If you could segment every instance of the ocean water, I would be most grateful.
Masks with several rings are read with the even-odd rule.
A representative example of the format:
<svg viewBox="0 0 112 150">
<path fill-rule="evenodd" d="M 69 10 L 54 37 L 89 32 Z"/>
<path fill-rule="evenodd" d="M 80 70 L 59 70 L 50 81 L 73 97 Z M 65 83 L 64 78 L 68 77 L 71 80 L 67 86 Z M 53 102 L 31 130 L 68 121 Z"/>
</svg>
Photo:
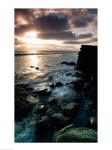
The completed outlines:
<svg viewBox="0 0 112 150">
<path fill-rule="evenodd" d="M 35 55 L 16 55 L 15 58 L 15 82 L 18 83 L 23 83 L 31 81 L 33 82 L 34 80 L 37 81 L 41 81 L 41 79 L 44 80 L 48 80 L 48 78 L 52 81 L 60 81 L 67 82 L 68 80 L 67 76 L 66 78 L 66 73 L 72 72 L 73 74 L 74 72 L 74 67 L 72 66 L 65 65 L 60 63 L 63 61 L 72 62 L 77 62 L 77 60 L 78 52 L 75 52 L 65 53 L 64 52 L 60 54 L 54 53 L 46 53 Z M 31 68 L 31 66 L 38 67 L 39 67 L 39 70 L 34 69 L 36 68 Z"/>
<path fill-rule="evenodd" d="M 16 55 L 15 58 L 15 85 L 18 84 L 28 84 L 34 88 L 36 91 L 39 87 L 41 89 L 45 87 L 49 83 L 63 82 L 64 86 L 57 88 L 55 88 L 52 92 L 51 96 L 55 97 L 61 101 L 64 99 L 68 99 L 76 96 L 76 93 L 66 86 L 68 82 L 69 83 L 75 80 L 75 71 L 74 66 L 65 65 L 60 63 L 64 61 L 71 62 L 77 62 L 78 54 L 78 52 L 74 52 L 66 53 L 62 52 L 64 53 L 47 53 L 32 55 Z M 29 114 L 29 116 L 28 116 L 21 121 L 15 121 L 15 142 L 35 142 L 34 129 L 35 131 L 35 120 L 32 115 L 33 114 Z M 37 66 L 40 69 L 36 69 Z M 36 98 L 37 102 L 39 101 Z"/>
</svg>

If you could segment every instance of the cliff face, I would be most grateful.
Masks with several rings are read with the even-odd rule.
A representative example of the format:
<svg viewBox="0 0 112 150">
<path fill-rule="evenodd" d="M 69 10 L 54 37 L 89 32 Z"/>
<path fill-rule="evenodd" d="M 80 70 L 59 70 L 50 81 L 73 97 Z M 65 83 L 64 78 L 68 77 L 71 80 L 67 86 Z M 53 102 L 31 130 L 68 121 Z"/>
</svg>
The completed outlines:
<svg viewBox="0 0 112 150">
<path fill-rule="evenodd" d="M 85 75 L 89 77 L 93 77 L 96 78 L 97 74 L 97 46 L 86 45 L 82 45 L 81 47 L 81 51 L 79 53 L 77 64 L 77 68 L 82 71 Z"/>
</svg>

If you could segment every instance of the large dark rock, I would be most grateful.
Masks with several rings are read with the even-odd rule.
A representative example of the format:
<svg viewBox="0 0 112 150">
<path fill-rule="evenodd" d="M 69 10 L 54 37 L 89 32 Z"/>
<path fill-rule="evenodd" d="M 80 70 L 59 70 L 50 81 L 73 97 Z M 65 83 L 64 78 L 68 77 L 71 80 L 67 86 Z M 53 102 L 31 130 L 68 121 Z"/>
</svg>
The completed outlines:
<svg viewBox="0 0 112 150">
<path fill-rule="evenodd" d="M 93 76 L 95 79 L 97 75 L 97 46 L 86 45 L 82 45 L 81 47 L 81 51 L 79 53 L 77 64 L 78 69 L 79 69 L 84 72 L 87 76 Z"/>
<path fill-rule="evenodd" d="M 88 128 L 84 127 L 76 128 L 72 125 L 68 125 L 70 126 L 67 126 L 59 131 L 54 135 L 53 140 L 55 142 L 97 142 L 97 132 L 95 130 Z"/>
<path fill-rule="evenodd" d="M 54 127 L 61 128 L 65 126 L 70 122 L 70 118 L 69 118 L 65 116 L 61 113 L 54 113 L 51 117 L 51 122 Z"/>
<path fill-rule="evenodd" d="M 22 119 L 27 116 L 32 109 L 33 105 L 28 101 L 27 100 L 28 93 L 27 93 L 26 89 L 26 85 L 22 84 L 17 84 L 15 87 L 15 118 L 16 120 L 20 119 L 18 120 Z"/>
<path fill-rule="evenodd" d="M 44 96 L 50 95 L 51 93 L 51 89 L 49 88 L 45 88 L 35 91 L 34 92 L 35 95 Z"/>
<path fill-rule="evenodd" d="M 47 132 L 51 129 L 51 125 L 48 117 L 47 116 L 43 116 L 42 118 L 38 120 L 35 126 L 35 134 Z"/>
<path fill-rule="evenodd" d="M 61 82 L 56 82 L 56 86 L 59 87 L 63 85 L 63 83 Z"/>
</svg>

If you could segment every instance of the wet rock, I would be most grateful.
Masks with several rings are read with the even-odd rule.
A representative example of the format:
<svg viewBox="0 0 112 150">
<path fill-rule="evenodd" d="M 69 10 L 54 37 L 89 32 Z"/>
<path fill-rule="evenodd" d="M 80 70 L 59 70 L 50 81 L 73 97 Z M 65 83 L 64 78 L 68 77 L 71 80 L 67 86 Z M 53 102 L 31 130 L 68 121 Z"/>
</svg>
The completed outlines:
<svg viewBox="0 0 112 150">
<path fill-rule="evenodd" d="M 81 47 L 81 51 L 79 53 L 77 64 L 78 69 L 80 70 L 88 76 L 93 76 L 94 78 L 95 79 L 96 79 L 97 73 L 97 46 L 86 45 L 82 45 Z"/>
<path fill-rule="evenodd" d="M 30 66 L 31 68 L 35 68 L 35 66 Z"/>
<path fill-rule="evenodd" d="M 75 76 L 78 77 L 84 77 L 83 73 L 81 71 L 77 71 L 76 73 L 75 71 Z"/>
<path fill-rule="evenodd" d="M 63 83 L 61 82 L 56 82 L 56 86 L 59 87 L 63 85 Z"/>
<path fill-rule="evenodd" d="M 32 109 L 32 105 L 33 106 L 28 100 L 27 102 L 27 99 L 28 94 L 26 90 L 26 85 L 22 84 L 17 84 L 15 87 L 15 119 L 18 119 L 16 120 L 21 119 L 22 119 L 27 116 Z"/>
<path fill-rule="evenodd" d="M 77 65 L 76 64 L 75 62 L 69 62 L 68 65 L 73 66 Z"/>
<path fill-rule="evenodd" d="M 52 108 L 48 108 L 47 112 L 46 110 L 46 115 L 50 117 L 55 113 L 55 110 Z"/>
<path fill-rule="evenodd" d="M 90 118 L 91 127 L 94 129 L 97 129 L 97 118 L 95 116 L 93 116 L 91 117 Z"/>
<path fill-rule="evenodd" d="M 51 88 L 55 88 L 55 84 L 51 83 L 49 83 L 49 85 Z"/>
<path fill-rule="evenodd" d="M 68 62 L 64 61 L 62 62 L 61 63 L 61 64 L 70 65 L 71 66 L 75 66 L 77 64 L 74 62 Z"/>
<path fill-rule="evenodd" d="M 34 109 L 33 114 L 36 114 L 34 115 L 39 114 L 45 114 L 47 110 L 47 107 L 44 105 L 36 105 Z"/>
<path fill-rule="evenodd" d="M 51 98 L 48 100 L 48 104 L 51 106 L 52 106 L 56 104 L 57 104 L 57 99 L 53 98 Z"/>
<path fill-rule="evenodd" d="M 66 76 L 68 76 L 72 75 L 72 73 L 67 73 Z"/>
<path fill-rule="evenodd" d="M 47 88 L 43 89 L 41 91 L 41 89 L 37 91 L 36 91 L 33 93 L 41 96 L 50 95 L 51 93 L 51 89 L 50 88 Z"/>
<path fill-rule="evenodd" d="M 82 90 L 84 86 L 84 82 L 85 83 L 83 79 L 78 79 L 80 80 L 77 80 L 71 83 L 73 84 L 75 89 L 78 90 Z"/>
<path fill-rule="evenodd" d="M 39 67 L 35 67 L 36 70 L 39 70 Z"/>
<path fill-rule="evenodd" d="M 79 108 L 79 104 L 74 102 L 71 102 L 65 105 L 62 105 L 62 110 L 63 114 L 67 116 L 72 117 L 75 115 L 76 115 L 77 111 L 78 113 Z"/>
<path fill-rule="evenodd" d="M 58 128 L 61 128 L 65 126 L 70 122 L 70 118 L 69 118 L 65 116 L 61 113 L 54 113 L 51 117 L 51 122 L 53 125 L 54 126 Z"/>
<path fill-rule="evenodd" d="M 64 61 L 62 61 L 61 64 L 66 64 L 67 66 L 68 62 Z"/>
<path fill-rule="evenodd" d="M 52 140 L 53 130 L 53 126 L 52 126 L 48 117 L 49 116 L 44 116 L 40 119 L 39 119 L 35 126 L 35 136 L 36 142 L 51 142 Z"/>
<path fill-rule="evenodd" d="M 19 98 L 19 100 L 16 99 L 15 108 L 15 118 L 16 120 L 20 120 L 27 116 L 31 111 L 32 109 L 32 104 L 31 106 L 29 102 L 24 102 L 26 101 L 22 102 Z"/>
<path fill-rule="evenodd" d="M 59 131 L 54 135 L 53 140 L 55 142 L 97 142 L 97 132 L 95 130 L 88 128 L 84 127 L 76 128 L 72 125 L 68 125 L 70 126 L 67 126 Z"/>
<path fill-rule="evenodd" d="M 42 118 L 38 120 L 35 126 L 35 133 L 38 137 L 38 133 L 42 133 L 47 132 L 50 130 L 51 130 L 52 127 L 49 120 L 48 116 L 43 116 Z"/>
</svg>

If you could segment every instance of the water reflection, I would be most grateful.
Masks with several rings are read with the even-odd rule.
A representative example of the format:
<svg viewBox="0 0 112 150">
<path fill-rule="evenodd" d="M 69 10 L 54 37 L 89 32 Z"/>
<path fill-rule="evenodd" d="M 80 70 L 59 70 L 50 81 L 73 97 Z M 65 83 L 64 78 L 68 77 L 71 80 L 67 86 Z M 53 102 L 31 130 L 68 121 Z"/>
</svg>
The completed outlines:
<svg viewBox="0 0 112 150">
<path fill-rule="evenodd" d="M 40 62 L 42 63 L 41 60 L 38 55 L 31 55 L 29 58 L 30 63 L 31 61 L 31 66 L 35 66 L 35 67 L 39 66 Z"/>
</svg>

